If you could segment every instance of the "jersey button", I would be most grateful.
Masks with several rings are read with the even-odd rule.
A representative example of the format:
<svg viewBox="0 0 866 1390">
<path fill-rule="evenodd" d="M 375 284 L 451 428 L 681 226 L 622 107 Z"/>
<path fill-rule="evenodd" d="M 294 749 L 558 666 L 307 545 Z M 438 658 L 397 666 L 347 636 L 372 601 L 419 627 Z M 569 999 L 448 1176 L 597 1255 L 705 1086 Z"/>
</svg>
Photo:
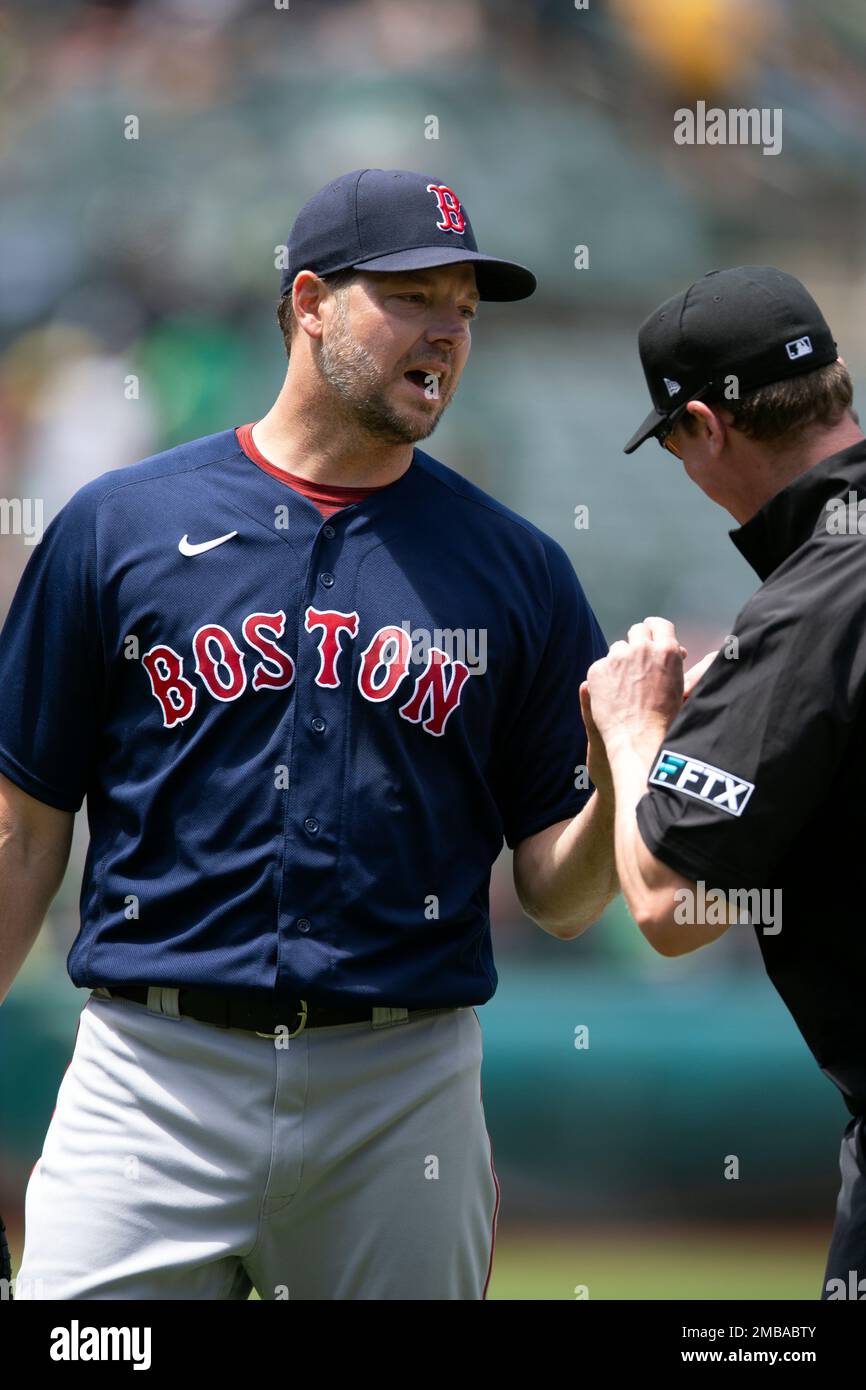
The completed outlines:
<svg viewBox="0 0 866 1390">
<path fill-rule="evenodd" d="M 335 576 L 329 572 L 323 572 L 320 576 L 320 582 L 324 587 L 329 588 L 333 586 L 335 582 Z"/>
<path fill-rule="evenodd" d="M 310 931 L 311 927 L 311 923 L 309 919 L 305 918 L 301 918 L 297 920 L 296 926 L 299 931 L 305 933 Z"/>
<path fill-rule="evenodd" d="M 335 528 L 330 524 L 323 525 L 322 532 L 323 536 L 327 539 L 333 539 L 336 534 Z"/>
<path fill-rule="evenodd" d="M 313 834 L 317 833 L 319 827 L 319 823 L 317 819 L 313 817 L 307 817 L 304 822 L 304 826 L 308 833 Z"/>
<path fill-rule="evenodd" d="M 315 732 L 322 734 L 327 727 L 326 722 L 323 718 L 318 716 L 311 719 L 311 726 Z"/>
</svg>

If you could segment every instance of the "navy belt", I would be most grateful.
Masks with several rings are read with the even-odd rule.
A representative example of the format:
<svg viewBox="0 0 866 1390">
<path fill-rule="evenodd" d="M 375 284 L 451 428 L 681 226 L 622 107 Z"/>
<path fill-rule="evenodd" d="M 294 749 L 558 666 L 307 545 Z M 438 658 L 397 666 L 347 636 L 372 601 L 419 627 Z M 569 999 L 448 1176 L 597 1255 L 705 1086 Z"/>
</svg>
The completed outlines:
<svg viewBox="0 0 866 1390">
<path fill-rule="evenodd" d="M 373 1005 L 338 1006 L 310 1004 L 303 1000 L 289 1000 L 283 1003 L 272 999 L 251 999 L 208 990 L 181 987 L 178 991 L 178 1014 L 223 1028 L 238 1028 L 271 1037 L 295 1037 L 304 1029 L 373 1020 Z M 119 996 L 147 1006 L 149 989 L 144 985 L 104 986 L 112 997 Z M 433 1008 L 407 1011 L 406 1018 L 451 1010 Z"/>
</svg>

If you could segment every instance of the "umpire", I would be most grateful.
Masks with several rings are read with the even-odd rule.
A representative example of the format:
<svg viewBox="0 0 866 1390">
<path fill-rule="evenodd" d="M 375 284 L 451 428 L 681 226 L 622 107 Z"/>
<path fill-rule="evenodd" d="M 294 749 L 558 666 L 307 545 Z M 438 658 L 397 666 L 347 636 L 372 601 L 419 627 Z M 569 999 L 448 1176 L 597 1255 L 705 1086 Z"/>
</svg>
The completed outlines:
<svg viewBox="0 0 866 1390">
<path fill-rule="evenodd" d="M 653 438 L 681 462 L 688 476 L 739 523 L 730 537 L 763 582 L 736 619 L 732 636 L 683 703 L 682 660 L 672 623 L 649 617 L 589 670 L 590 734 L 596 748 L 603 737 L 616 792 L 616 859 L 625 898 L 644 936 L 665 957 L 685 954 L 719 937 L 732 922 L 752 920 L 766 967 L 824 1074 L 838 1086 L 851 1115 L 840 1146 L 841 1187 L 822 1294 L 824 1299 L 866 1296 L 866 946 L 862 874 L 866 829 L 866 442 L 853 409 L 851 380 L 820 309 L 798 279 L 771 267 L 741 267 L 711 273 L 661 305 L 639 330 L 639 350 L 654 407 L 624 451 Z"/>
</svg>

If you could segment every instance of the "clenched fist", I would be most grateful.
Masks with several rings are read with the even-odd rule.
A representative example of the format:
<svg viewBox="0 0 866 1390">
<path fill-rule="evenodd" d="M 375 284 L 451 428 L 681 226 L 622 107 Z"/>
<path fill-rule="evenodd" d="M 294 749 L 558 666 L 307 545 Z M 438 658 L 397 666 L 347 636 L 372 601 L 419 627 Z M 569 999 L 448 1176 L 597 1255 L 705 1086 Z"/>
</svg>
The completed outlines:
<svg viewBox="0 0 866 1390">
<path fill-rule="evenodd" d="M 661 617 L 649 617 L 628 629 L 627 640 L 613 642 L 607 656 L 590 666 L 587 676 L 592 718 L 606 745 L 621 737 L 658 744 L 663 738 L 674 716 L 681 707 L 684 695 L 683 659 L 686 653 L 678 641 L 673 623 Z"/>
</svg>

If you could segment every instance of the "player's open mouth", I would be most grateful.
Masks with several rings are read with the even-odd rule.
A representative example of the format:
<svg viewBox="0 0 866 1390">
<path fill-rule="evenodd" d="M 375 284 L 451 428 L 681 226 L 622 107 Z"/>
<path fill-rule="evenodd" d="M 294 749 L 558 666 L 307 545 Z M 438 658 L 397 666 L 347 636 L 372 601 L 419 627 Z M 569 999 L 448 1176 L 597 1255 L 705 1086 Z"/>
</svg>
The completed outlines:
<svg viewBox="0 0 866 1390">
<path fill-rule="evenodd" d="M 434 400 L 438 397 L 438 382 L 434 373 L 424 369 L 412 369 L 404 373 L 404 378 L 427 399 Z"/>
</svg>

